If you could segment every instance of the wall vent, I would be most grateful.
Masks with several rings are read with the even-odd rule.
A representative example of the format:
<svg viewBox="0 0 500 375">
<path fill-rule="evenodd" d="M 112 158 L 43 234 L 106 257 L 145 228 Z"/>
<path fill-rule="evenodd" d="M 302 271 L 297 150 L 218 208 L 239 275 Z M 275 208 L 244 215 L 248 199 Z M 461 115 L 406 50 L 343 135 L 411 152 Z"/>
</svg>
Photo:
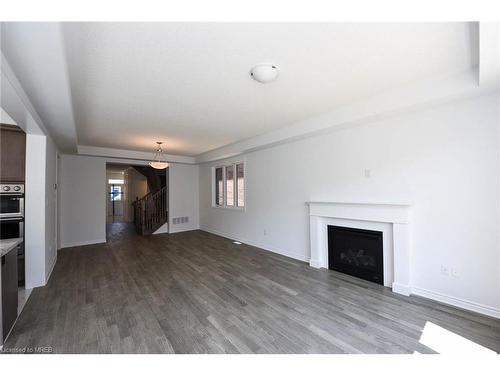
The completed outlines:
<svg viewBox="0 0 500 375">
<path fill-rule="evenodd" d="M 185 216 L 186 217 L 177 217 L 172 219 L 173 224 L 177 225 L 178 224 L 188 223 L 189 221 L 189 217 Z"/>
</svg>

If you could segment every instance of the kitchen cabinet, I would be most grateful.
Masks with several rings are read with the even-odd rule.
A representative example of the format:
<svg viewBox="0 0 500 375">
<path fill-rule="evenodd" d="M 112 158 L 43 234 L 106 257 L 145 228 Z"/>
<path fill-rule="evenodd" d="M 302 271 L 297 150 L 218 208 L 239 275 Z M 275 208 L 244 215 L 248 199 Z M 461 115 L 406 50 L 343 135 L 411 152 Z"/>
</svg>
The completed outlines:
<svg viewBox="0 0 500 375">
<path fill-rule="evenodd" d="M 5 339 L 16 320 L 18 307 L 18 277 L 17 254 L 17 247 L 16 247 L 1 257 L 1 267 L 2 307 L 2 326 L 3 330 L 2 335 L 4 339 Z"/>
<path fill-rule="evenodd" d="M 25 179 L 25 165 L 26 143 L 26 134 L 19 128 L 15 126 L 0 124 L 0 158 L 1 162 L 0 169 L 0 183 L 24 183 Z"/>
</svg>

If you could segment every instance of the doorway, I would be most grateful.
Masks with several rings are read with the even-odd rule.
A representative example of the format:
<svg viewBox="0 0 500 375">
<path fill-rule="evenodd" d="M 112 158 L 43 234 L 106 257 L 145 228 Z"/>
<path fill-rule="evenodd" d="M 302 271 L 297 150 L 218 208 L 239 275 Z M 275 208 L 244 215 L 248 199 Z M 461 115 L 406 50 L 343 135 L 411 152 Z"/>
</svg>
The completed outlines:
<svg viewBox="0 0 500 375">
<path fill-rule="evenodd" d="M 106 195 L 106 231 L 108 239 L 125 231 L 133 231 L 136 223 L 136 212 L 134 204 L 151 193 L 154 193 L 160 189 L 167 187 L 168 183 L 168 170 L 157 171 L 148 166 L 116 163 L 106 163 L 106 179 L 105 183 Z"/>
<path fill-rule="evenodd" d="M 106 188 L 107 192 L 106 207 L 106 223 L 123 222 L 125 221 L 124 214 L 124 202 L 126 197 L 125 192 L 125 172 L 128 166 L 112 165 L 107 165 L 106 174 Z"/>
</svg>

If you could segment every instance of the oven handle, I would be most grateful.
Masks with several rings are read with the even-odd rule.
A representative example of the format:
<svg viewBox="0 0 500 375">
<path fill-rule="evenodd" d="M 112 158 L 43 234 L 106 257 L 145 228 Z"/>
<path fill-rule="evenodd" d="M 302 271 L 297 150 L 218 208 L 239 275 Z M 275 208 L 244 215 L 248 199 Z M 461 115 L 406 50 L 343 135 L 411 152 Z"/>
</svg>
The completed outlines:
<svg viewBox="0 0 500 375">
<path fill-rule="evenodd" d="M 24 222 L 24 217 L 3 217 L 5 218 L 0 217 L 0 222 Z"/>
</svg>

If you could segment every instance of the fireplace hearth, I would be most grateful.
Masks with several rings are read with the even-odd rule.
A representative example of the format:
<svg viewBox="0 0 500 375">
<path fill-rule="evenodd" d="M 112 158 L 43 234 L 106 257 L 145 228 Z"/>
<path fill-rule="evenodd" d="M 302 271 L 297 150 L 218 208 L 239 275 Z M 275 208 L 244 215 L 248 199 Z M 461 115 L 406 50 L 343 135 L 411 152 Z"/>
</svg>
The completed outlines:
<svg viewBox="0 0 500 375">
<path fill-rule="evenodd" d="M 383 233 L 379 231 L 328 225 L 328 265 L 330 269 L 373 282 L 384 285 L 383 254 Z"/>
</svg>

